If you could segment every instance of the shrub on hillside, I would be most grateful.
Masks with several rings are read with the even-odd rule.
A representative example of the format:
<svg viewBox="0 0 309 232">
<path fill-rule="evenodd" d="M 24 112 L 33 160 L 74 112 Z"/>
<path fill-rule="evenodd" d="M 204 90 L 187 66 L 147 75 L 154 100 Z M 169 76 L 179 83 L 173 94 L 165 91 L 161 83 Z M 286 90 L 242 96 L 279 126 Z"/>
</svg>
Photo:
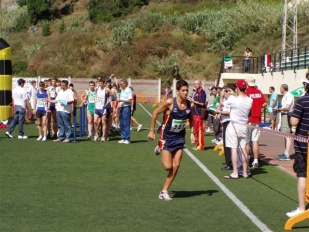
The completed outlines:
<svg viewBox="0 0 309 232">
<path fill-rule="evenodd" d="M 59 28 L 59 33 L 63 33 L 65 30 L 65 24 L 63 20 L 62 20 L 60 25 Z"/>
<path fill-rule="evenodd" d="M 89 0 L 87 6 L 88 4 L 88 12 L 90 20 L 95 23 L 104 22 L 109 22 L 116 18 L 118 18 L 131 12 L 136 7 L 140 7 L 148 4 L 149 0 L 116 0 L 112 1 L 108 0 Z"/>
<path fill-rule="evenodd" d="M 159 29 L 168 22 L 168 17 L 160 13 L 149 13 L 151 14 L 143 15 L 141 16 L 136 19 L 134 23 L 136 27 L 146 32 L 153 32 L 158 30 Z"/>
<path fill-rule="evenodd" d="M 11 9 L 13 10 L 4 9 L 0 9 L 0 31 L 10 31 L 16 28 L 17 24 L 21 22 L 18 21 L 23 17 L 26 17 L 27 15 L 27 8 L 25 7 L 20 7 L 22 8 Z"/>
<path fill-rule="evenodd" d="M 128 22 L 126 22 L 126 23 L 115 26 L 112 28 L 113 38 L 113 43 L 118 46 L 124 45 L 126 43 L 132 44 L 130 43 L 132 43 L 135 36 L 135 28 L 133 24 Z"/>
<path fill-rule="evenodd" d="M 42 21 L 42 34 L 43 36 L 47 36 L 51 35 L 50 24 L 50 22 L 46 20 L 44 21 Z"/>
</svg>

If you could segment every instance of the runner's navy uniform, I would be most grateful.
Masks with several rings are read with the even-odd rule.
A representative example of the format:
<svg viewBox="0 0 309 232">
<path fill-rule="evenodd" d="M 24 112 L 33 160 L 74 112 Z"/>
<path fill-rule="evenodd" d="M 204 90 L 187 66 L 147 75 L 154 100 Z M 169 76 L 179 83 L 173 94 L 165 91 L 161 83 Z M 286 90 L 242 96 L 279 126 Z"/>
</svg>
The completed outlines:
<svg viewBox="0 0 309 232">
<path fill-rule="evenodd" d="M 188 118 L 189 119 L 191 112 L 190 101 L 186 100 L 187 101 L 187 105 L 186 109 L 182 110 L 179 109 L 176 98 L 173 98 L 173 106 L 172 111 L 168 114 L 164 114 L 162 123 L 158 130 L 160 137 L 158 144 L 161 150 L 166 150 L 172 152 L 185 148 L 185 135 L 186 133 L 185 129 Z"/>
<path fill-rule="evenodd" d="M 42 117 L 47 115 L 47 104 L 46 100 L 48 96 L 47 91 L 48 90 L 44 90 L 42 94 L 40 91 L 41 90 L 38 90 L 36 95 L 37 97 L 36 112 L 36 116 L 38 117 Z"/>
</svg>

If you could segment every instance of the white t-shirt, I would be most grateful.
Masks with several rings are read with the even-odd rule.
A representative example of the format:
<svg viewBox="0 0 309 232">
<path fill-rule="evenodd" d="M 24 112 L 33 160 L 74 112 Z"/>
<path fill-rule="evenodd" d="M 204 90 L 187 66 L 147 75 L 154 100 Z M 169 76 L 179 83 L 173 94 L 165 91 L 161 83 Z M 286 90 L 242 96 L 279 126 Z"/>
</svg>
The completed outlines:
<svg viewBox="0 0 309 232">
<path fill-rule="evenodd" d="M 287 111 L 282 111 L 285 112 L 292 112 L 292 110 L 294 106 L 294 96 L 289 92 L 287 92 L 283 95 L 281 103 L 283 108 L 287 105 L 289 105 L 289 110 Z"/>
<path fill-rule="evenodd" d="M 243 123 L 241 124 L 247 123 L 249 119 L 249 115 L 252 105 L 253 100 L 247 96 L 243 97 L 240 96 L 236 97 L 232 95 L 225 101 L 224 102 L 224 107 L 229 108 L 230 108 L 230 120 L 236 122 Z"/>
<path fill-rule="evenodd" d="M 17 105 L 23 107 L 21 108 L 25 108 L 25 104 L 24 102 L 27 98 L 27 92 L 23 87 L 19 86 L 18 86 L 12 90 L 12 97 L 14 101 L 14 105 L 17 106 Z"/>
<path fill-rule="evenodd" d="M 59 102 L 59 100 L 64 100 L 68 102 L 70 102 L 74 101 L 74 94 L 72 90 L 70 89 L 68 89 L 64 91 L 61 89 L 58 93 L 56 99 L 58 102 L 56 104 L 56 110 L 59 111 L 69 113 L 71 112 L 71 104 L 64 105 Z"/>
<path fill-rule="evenodd" d="M 133 94 L 132 90 L 128 87 L 127 88 L 123 90 L 122 88 L 120 95 L 120 100 L 132 100 L 132 96 Z M 119 105 L 120 103 L 120 107 L 131 106 L 131 103 L 125 102 L 120 102 Z"/>
<path fill-rule="evenodd" d="M 36 87 L 32 86 L 31 86 L 28 92 L 29 94 L 29 98 L 32 99 L 30 98 L 34 99 L 36 97 L 37 89 Z"/>
</svg>

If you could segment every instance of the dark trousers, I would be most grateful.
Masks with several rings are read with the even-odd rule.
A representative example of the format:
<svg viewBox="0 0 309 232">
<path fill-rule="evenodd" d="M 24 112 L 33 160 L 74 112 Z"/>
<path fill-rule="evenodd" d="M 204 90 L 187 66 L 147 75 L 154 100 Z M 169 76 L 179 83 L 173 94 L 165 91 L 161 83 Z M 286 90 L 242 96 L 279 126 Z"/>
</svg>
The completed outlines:
<svg viewBox="0 0 309 232">
<path fill-rule="evenodd" d="M 215 119 L 214 117 L 213 122 L 213 127 L 215 139 L 219 140 L 221 136 L 221 126 L 220 119 Z"/>
<path fill-rule="evenodd" d="M 225 158 L 226 165 L 232 167 L 231 154 L 231 148 L 227 147 L 226 146 L 226 131 L 228 124 L 229 126 L 230 121 L 228 121 L 223 123 L 223 143 Z"/>
</svg>

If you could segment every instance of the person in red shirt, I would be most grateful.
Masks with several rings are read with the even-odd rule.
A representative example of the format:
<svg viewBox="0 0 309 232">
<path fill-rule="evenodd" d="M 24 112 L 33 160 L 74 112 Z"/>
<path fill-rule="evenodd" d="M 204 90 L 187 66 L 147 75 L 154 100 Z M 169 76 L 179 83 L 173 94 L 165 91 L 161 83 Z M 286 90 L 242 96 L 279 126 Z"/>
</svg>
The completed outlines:
<svg viewBox="0 0 309 232">
<path fill-rule="evenodd" d="M 255 80 L 252 76 L 248 76 L 245 80 L 248 86 L 246 90 L 246 95 L 252 99 L 253 100 L 249 121 L 249 125 L 256 127 L 257 128 L 249 128 L 249 138 L 251 142 L 252 140 L 252 145 L 254 160 L 252 164 L 253 169 L 254 168 L 258 168 L 259 166 L 258 162 L 259 148 L 259 139 L 260 135 L 259 124 L 261 123 L 262 109 L 264 107 L 267 105 L 266 99 L 265 98 L 261 91 L 257 88 L 255 84 Z M 249 154 L 249 146 L 247 146 L 247 151 Z"/>
<path fill-rule="evenodd" d="M 205 107 L 206 96 L 206 92 L 203 89 L 201 80 L 196 80 L 195 83 L 195 89 L 196 91 L 187 99 L 191 102 L 191 106 L 193 109 L 194 131 L 195 139 L 196 146 L 192 149 L 198 151 L 203 150 L 205 149 L 204 136 L 204 128 L 203 124 L 202 111 L 201 109 Z"/>
</svg>

